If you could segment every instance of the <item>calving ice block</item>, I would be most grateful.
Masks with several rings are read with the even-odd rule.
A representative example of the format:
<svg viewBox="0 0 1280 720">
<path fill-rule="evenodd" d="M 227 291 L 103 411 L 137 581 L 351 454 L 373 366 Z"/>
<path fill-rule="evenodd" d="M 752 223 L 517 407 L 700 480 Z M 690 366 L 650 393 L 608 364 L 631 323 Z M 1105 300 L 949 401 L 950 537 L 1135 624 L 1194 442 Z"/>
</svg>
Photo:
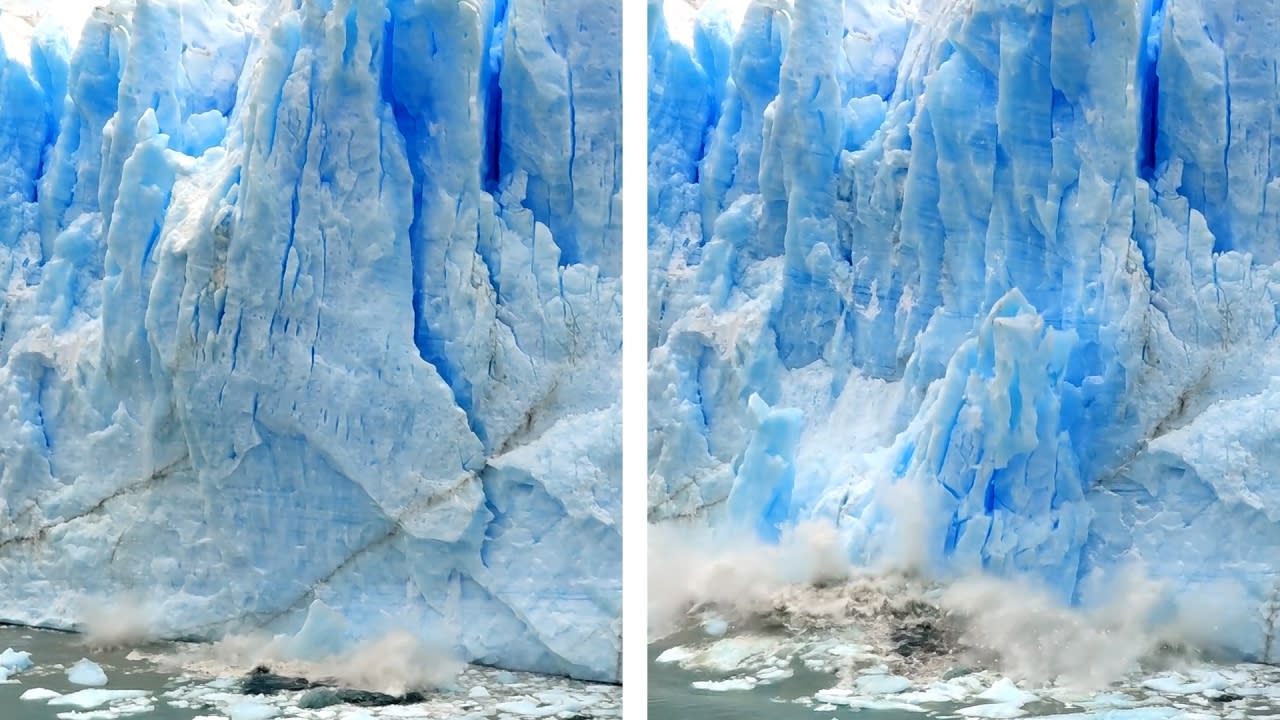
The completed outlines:
<svg viewBox="0 0 1280 720">
<path fill-rule="evenodd" d="M 833 0 L 699 4 L 651 0 L 649 45 L 650 517 L 695 518 L 771 541 L 796 524 L 818 521 L 837 528 L 846 557 L 857 565 L 908 567 L 942 580 L 983 572 L 1031 581 L 1065 604 L 1106 607 L 1134 567 L 1162 588 L 1154 619 L 1213 618 L 1200 644 L 1263 660 L 1275 629 L 1265 610 L 1280 594 L 1280 477 L 1276 473 L 1280 306 L 1279 165 L 1271 161 L 1279 86 L 1269 64 L 1279 59 L 1270 30 L 1280 5 L 1270 0 L 1153 0 L 1135 3 L 980 1 L 952 3 Z"/>
<path fill-rule="evenodd" d="M 618 4 L 569 0 L 259 2 L 118 0 L 85 12 L 5 6 L 0 15 L 0 448 L 0 620 L 80 628 L 97 608 L 131 603 L 144 608 L 148 635 L 214 638 L 228 632 L 295 633 L 315 601 L 345 620 L 346 642 L 405 628 L 444 642 L 466 660 L 598 680 L 618 680 L 620 592 L 620 12 Z"/>
</svg>

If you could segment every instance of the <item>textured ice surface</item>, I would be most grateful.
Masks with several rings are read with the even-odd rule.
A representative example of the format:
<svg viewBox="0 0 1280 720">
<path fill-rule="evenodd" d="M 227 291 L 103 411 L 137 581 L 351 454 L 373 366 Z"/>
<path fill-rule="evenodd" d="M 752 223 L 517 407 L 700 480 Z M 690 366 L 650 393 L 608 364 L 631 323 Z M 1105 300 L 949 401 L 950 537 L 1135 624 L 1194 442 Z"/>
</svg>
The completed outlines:
<svg viewBox="0 0 1280 720">
<path fill-rule="evenodd" d="M 7 648 L 2 652 L 0 652 L 0 670 L 6 670 L 15 673 L 30 669 L 33 665 L 30 653 L 25 651 L 19 651 L 12 648 Z"/>
<path fill-rule="evenodd" d="M 108 678 L 101 666 L 87 658 L 83 658 L 66 669 L 66 676 L 71 684 L 99 687 L 108 684 Z"/>
<path fill-rule="evenodd" d="M 1265 604 L 1280 591 L 1280 383 L 1280 263 L 1280 162 L 1275 161 L 1280 52 L 1271 37 L 1280 6 L 1271 0 L 1153 0 L 1134 3 L 1007 0 L 751 2 L 736 16 L 714 1 L 691 13 L 680 0 L 650 1 L 650 515 L 655 520 L 701 515 L 718 528 L 773 540 L 787 524 L 816 519 L 837 525 L 850 560 L 915 566 L 942 578 L 982 571 L 1031 578 L 1064 603 L 1105 604 L 1122 560 L 1169 584 L 1157 614 L 1193 617 L 1198 641 L 1257 659 L 1265 653 Z"/>
<path fill-rule="evenodd" d="M 32 688 L 23 692 L 19 699 L 30 701 L 40 701 L 49 700 L 60 696 L 62 694 L 55 691 L 44 688 Z"/>
<path fill-rule="evenodd" d="M 72 45 L 52 20 L 0 10 L 8 28 L 0 58 L 0 524 L 0 619 L 62 627 L 81 625 L 89 608 L 135 590 L 153 632 L 207 638 L 231 630 L 297 631 L 314 599 L 346 618 L 361 637 L 402 626 L 452 641 L 469 660 L 597 679 L 616 679 L 620 609 L 619 301 L 619 4 L 582 0 L 235 2 L 220 0 L 137 0 L 95 9 Z"/>
<path fill-rule="evenodd" d="M 139 690 L 118 690 L 86 689 L 63 695 L 59 695 L 48 699 L 48 704 L 52 706 L 70 706 L 82 709 L 90 709 L 124 700 L 130 700 L 146 697 L 149 693 Z"/>
</svg>

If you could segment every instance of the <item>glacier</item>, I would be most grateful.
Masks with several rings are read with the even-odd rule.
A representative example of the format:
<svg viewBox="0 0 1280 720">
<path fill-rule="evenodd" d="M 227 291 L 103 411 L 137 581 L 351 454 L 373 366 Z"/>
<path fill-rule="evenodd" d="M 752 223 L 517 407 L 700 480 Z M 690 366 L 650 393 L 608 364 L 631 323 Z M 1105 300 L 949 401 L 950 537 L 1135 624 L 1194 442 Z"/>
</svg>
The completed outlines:
<svg viewBox="0 0 1280 720">
<path fill-rule="evenodd" d="M 620 7 L 592 0 L 118 0 L 57 6 L 13 0 L 0 13 L 0 621 L 72 629 L 83 627 L 88 609 L 120 603 L 146 609 L 149 631 L 164 637 L 210 639 L 241 632 L 291 633 L 339 618 L 354 641 L 398 628 L 445 639 L 469 662 L 605 681 L 619 680 L 621 608 L 620 297 Z"/>
<path fill-rule="evenodd" d="M 750 2 L 649 0 L 649 520 L 694 520 L 727 535 L 772 541 L 800 522 L 824 522 L 838 528 L 842 550 L 855 565 L 897 564 L 943 580 L 981 573 L 1037 583 L 1065 605 L 1104 607 L 1134 567 L 1164 588 L 1157 614 L 1195 618 L 1211 649 L 1252 660 L 1278 661 L 1274 608 L 1280 605 L 1280 233 L 1279 51 L 1273 41 L 1280 5 L 1270 0 L 944 0 L 754 0 Z"/>
</svg>

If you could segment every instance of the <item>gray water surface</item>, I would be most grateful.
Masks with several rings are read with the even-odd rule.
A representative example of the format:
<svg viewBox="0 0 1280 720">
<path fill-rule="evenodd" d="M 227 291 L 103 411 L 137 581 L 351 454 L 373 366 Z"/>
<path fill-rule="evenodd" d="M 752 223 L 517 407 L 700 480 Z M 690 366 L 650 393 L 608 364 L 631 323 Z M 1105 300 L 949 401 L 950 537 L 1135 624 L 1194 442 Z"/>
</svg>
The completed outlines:
<svg viewBox="0 0 1280 720">
<path fill-rule="evenodd" d="M 68 682 L 65 669 L 86 656 L 99 664 L 107 674 L 109 682 L 104 689 L 121 690 L 145 690 L 155 697 L 182 684 L 178 676 L 160 670 L 150 662 L 128 660 L 129 650 L 93 651 L 83 645 L 83 637 L 74 634 L 18 627 L 0 626 L 0 651 L 10 648 L 31 653 L 35 667 L 14 676 L 11 683 L 0 685 L 0 717 L 4 720 L 55 720 L 60 713 L 89 712 L 76 707 L 48 705 L 45 701 L 23 701 L 18 698 L 31 688 L 44 688 L 67 694 L 86 688 Z M 154 710 L 143 716 L 152 720 L 192 720 L 197 716 L 211 714 L 212 709 L 180 708 L 158 701 Z"/>
<path fill-rule="evenodd" d="M 0 720 L 115 720 L 122 717 L 143 720 L 194 720 L 199 717 L 261 720 L 268 718 L 307 720 L 368 720 L 380 718 L 480 720 L 494 718 L 515 719 L 540 717 L 615 718 L 620 716 L 621 687 L 576 681 L 565 678 L 466 665 L 447 688 L 426 692 L 422 702 L 384 707 L 360 707 L 343 703 L 321 708 L 300 708 L 305 691 L 279 693 L 268 696 L 244 696 L 239 691 L 245 668 L 224 667 L 217 671 L 185 672 L 186 668 L 167 662 L 162 666 L 148 658 L 179 657 L 207 647 L 164 643 L 104 652 L 87 647 L 81 635 L 0 625 L 0 652 L 7 648 L 30 653 L 34 667 L 13 675 L 10 683 L 0 684 Z M 109 681 L 103 690 L 146 691 L 146 700 L 128 699 L 89 708 L 55 704 L 66 700 L 22 700 L 21 695 L 37 687 L 65 695 L 92 689 L 70 684 L 65 670 L 83 657 L 100 664 Z"/>
</svg>

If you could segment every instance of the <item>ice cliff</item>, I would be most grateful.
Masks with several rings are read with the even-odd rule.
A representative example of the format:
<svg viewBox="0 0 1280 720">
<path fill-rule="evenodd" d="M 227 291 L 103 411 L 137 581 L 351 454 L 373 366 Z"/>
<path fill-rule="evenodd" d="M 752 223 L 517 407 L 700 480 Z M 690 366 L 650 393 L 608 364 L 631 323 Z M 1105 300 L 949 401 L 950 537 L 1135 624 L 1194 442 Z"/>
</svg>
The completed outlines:
<svg viewBox="0 0 1280 720">
<path fill-rule="evenodd" d="M 1266 652 L 1264 607 L 1280 592 L 1280 143 L 1279 5 L 1271 0 L 951 0 L 937 3 L 813 0 L 690 5 L 650 1 L 650 519 L 694 516 L 769 539 L 802 519 L 835 522 L 852 561 L 903 563 L 945 578 L 982 571 L 1037 580 L 1066 603 L 1104 603 L 1118 573 L 1136 566 L 1168 589 L 1162 612 L 1191 614 L 1220 649 L 1258 659 Z"/>
<path fill-rule="evenodd" d="M 617 680 L 620 621 L 620 24 L 618 4 L 584 0 L 301 0 L 291 1 L 141 0 L 112 2 L 71 32 L 12 3 L 0 14 L 0 389 L 0 620 L 76 628 L 94 604 L 135 597 L 156 633 L 203 638 L 258 629 L 284 633 L 339 617 L 353 638 L 404 628 L 450 641 L 471 661 L 600 680 Z"/>
</svg>

